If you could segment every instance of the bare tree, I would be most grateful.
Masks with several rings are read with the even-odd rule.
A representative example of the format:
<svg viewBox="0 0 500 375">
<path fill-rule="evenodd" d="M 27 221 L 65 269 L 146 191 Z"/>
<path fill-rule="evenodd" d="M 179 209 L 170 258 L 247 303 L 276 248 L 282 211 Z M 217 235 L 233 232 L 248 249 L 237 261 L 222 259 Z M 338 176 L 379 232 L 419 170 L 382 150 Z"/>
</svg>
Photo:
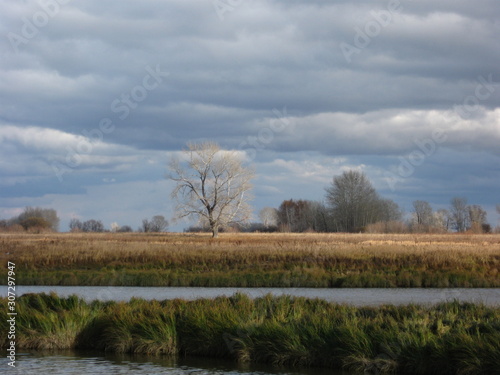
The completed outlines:
<svg viewBox="0 0 500 375">
<path fill-rule="evenodd" d="M 312 212 L 313 219 L 313 223 L 312 230 L 319 232 L 327 232 L 332 231 L 331 224 L 331 218 L 328 209 L 324 203 L 319 201 L 311 201 L 309 206 Z"/>
<path fill-rule="evenodd" d="M 138 230 L 139 232 L 143 232 L 146 233 L 151 232 L 151 222 L 146 218 L 142 220 L 142 223 Z"/>
<path fill-rule="evenodd" d="M 295 200 L 291 199 L 283 201 L 277 211 L 278 221 L 281 230 L 295 232 L 303 232 L 307 230 L 313 230 L 317 231 L 319 226 L 317 220 L 318 203 L 316 202 L 305 200 Z"/>
<path fill-rule="evenodd" d="M 140 232 L 165 232 L 167 229 L 169 224 L 165 217 L 161 215 L 155 215 L 151 220 L 145 219 L 143 219 L 142 224 L 142 225 L 139 229 Z"/>
<path fill-rule="evenodd" d="M 161 215 L 155 215 L 150 222 L 150 231 L 153 232 L 165 232 L 167 229 L 169 224 L 165 217 Z"/>
<path fill-rule="evenodd" d="M 278 214 L 276 209 L 272 207 L 263 207 L 259 212 L 259 217 L 261 221 L 265 227 L 276 226 L 277 226 L 278 222 Z"/>
<path fill-rule="evenodd" d="M 415 219 L 417 226 L 423 226 L 424 228 L 432 226 L 434 223 L 434 216 L 432 208 L 428 201 L 417 200 L 413 202 L 413 206 L 415 217 Z"/>
<path fill-rule="evenodd" d="M 292 232 L 299 232 L 303 230 L 305 220 L 303 220 L 305 215 L 304 215 L 307 202 L 302 200 L 295 200 L 291 199 L 283 201 L 277 211 L 278 215 L 278 221 L 281 231 Z"/>
<path fill-rule="evenodd" d="M 215 142 L 205 142 L 200 144 L 190 143 L 185 151 L 187 162 L 182 163 L 177 159 L 171 159 L 170 168 L 172 172 L 171 179 L 176 182 L 176 186 L 172 193 L 172 197 L 178 201 L 176 209 L 178 218 L 195 216 L 201 221 L 207 221 L 212 232 L 214 238 L 218 236 L 219 229 L 229 225 L 246 222 L 251 217 L 251 208 L 249 204 L 251 185 L 250 181 L 254 176 L 254 172 L 249 168 L 244 167 L 236 152 L 222 150 Z"/>
<path fill-rule="evenodd" d="M 330 187 L 326 189 L 327 194 L 326 199 L 332 210 L 333 218 L 337 231 L 343 231 L 350 232 L 359 231 L 368 224 L 376 222 L 378 218 L 380 205 L 380 199 L 376 191 L 364 173 L 352 170 L 344 172 L 341 176 L 335 176 Z"/>
<path fill-rule="evenodd" d="M 384 222 L 389 222 L 400 221 L 403 216 L 403 212 L 397 203 L 389 199 L 380 199 L 379 202 L 378 216 L 378 220 Z"/>
<path fill-rule="evenodd" d="M 468 207 L 469 219 L 470 225 L 472 230 L 477 233 L 481 233 L 488 224 L 487 221 L 487 212 L 479 205 L 471 205 Z"/>
<path fill-rule="evenodd" d="M 466 231 L 469 227 L 470 222 L 469 219 L 469 215 L 467 203 L 467 199 L 460 197 L 456 197 L 451 200 L 450 215 L 451 221 L 453 226 L 456 231 L 461 232 Z"/>
<path fill-rule="evenodd" d="M 449 211 L 445 209 L 438 209 L 434 214 L 434 221 L 436 226 L 444 231 L 449 231 L 451 222 L 451 216 Z"/>
</svg>

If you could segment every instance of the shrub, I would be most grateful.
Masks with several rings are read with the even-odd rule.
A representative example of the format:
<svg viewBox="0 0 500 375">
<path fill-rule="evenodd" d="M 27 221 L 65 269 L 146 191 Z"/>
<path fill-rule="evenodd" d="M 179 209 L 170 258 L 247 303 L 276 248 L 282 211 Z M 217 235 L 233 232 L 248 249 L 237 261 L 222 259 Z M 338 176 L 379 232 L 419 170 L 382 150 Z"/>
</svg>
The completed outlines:
<svg viewBox="0 0 500 375">
<path fill-rule="evenodd" d="M 29 231 L 35 233 L 39 233 L 45 229 L 50 229 L 52 224 L 45 219 L 41 217 L 28 217 L 20 222 L 19 224 L 27 231 Z"/>
</svg>

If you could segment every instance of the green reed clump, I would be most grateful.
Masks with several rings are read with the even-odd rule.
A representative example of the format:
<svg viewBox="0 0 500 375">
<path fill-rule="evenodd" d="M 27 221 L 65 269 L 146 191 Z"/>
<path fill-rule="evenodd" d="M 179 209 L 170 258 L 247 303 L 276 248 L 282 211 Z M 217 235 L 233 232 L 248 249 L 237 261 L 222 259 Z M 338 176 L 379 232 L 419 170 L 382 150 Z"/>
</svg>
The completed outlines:
<svg viewBox="0 0 500 375">
<path fill-rule="evenodd" d="M 264 362 L 276 365 L 309 366 L 321 366 L 363 373 L 456 374 L 492 374 L 500 368 L 500 308 L 458 302 L 444 303 L 434 306 L 407 305 L 357 308 L 352 306 L 334 304 L 318 299 L 299 298 L 287 296 L 274 297 L 270 294 L 253 300 L 242 294 L 214 299 L 149 301 L 134 299 L 129 302 L 87 303 L 76 297 L 60 298 L 55 295 L 32 295 L 20 296 L 17 302 L 17 348 L 82 348 L 116 352 L 141 353 L 152 355 L 189 355 L 232 358 L 242 362 Z M 7 324 L 4 319 L 0 324 L 1 336 L 6 338 Z M 6 308 L 7 301 L 4 297 L 0 302 L 0 308 Z"/>
<path fill-rule="evenodd" d="M 146 301 L 139 299 L 134 299 L 127 303 L 109 303 L 102 309 L 101 313 L 82 330 L 77 347 L 79 348 L 96 349 L 119 353 L 140 353 L 152 355 L 166 354 L 171 355 L 177 353 L 177 337 L 174 310 L 157 301 Z"/>
<path fill-rule="evenodd" d="M 78 336 L 84 327 L 97 315 L 98 310 L 77 297 L 73 296 L 66 298 L 59 298 L 55 293 L 49 294 L 28 294 L 18 298 L 16 305 L 16 343 L 18 347 L 32 349 L 64 349 L 76 346 Z M 0 329 L 6 329 L 5 321 L 0 322 Z M 3 335 L 4 341 L 4 345 L 7 341 L 7 335 Z M 2 304 L 6 311 L 6 303 L 2 300 Z"/>
</svg>

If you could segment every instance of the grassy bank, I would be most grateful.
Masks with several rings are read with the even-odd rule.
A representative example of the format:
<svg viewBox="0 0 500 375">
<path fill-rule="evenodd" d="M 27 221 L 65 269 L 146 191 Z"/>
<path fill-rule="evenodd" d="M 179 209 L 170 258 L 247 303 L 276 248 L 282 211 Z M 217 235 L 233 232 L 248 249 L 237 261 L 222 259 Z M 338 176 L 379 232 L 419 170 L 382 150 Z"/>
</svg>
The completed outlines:
<svg viewBox="0 0 500 375">
<path fill-rule="evenodd" d="M 500 235 L 466 235 L 448 234 L 434 235 L 323 234 L 225 234 L 215 241 L 204 235 L 162 234 L 48 234 L 44 235 L 0 234 L 0 258 L 5 262 L 10 261 L 16 264 L 17 283 L 28 285 L 117 285 L 140 286 L 230 286 L 253 287 L 500 287 Z M 0 270 L 5 284 L 7 269 Z"/>
<path fill-rule="evenodd" d="M 32 295 L 21 296 L 17 301 L 16 340 L 18 349 L 65 349 L 70 348 L 95 349 L 112 352 L 143 353 L 153 355 L 187 355 L 231 358 L 238 361 L 270 363 L 276 365 L 319 366 L 371 373 L 449 374 L 494 374 L 500 367 L 500 309 L 471 304 L 445 303 L 433 307 L 409 306 L 385 306 L 377 308 L 357 308 L 301 298 L 267 296 L 253 300 L 243 295 L 206 300 L 186 301 L 182 300 L 146 301 L 137 299 L 127 303 L 86 303 L 76 297 L 60 298 L 54 295 Z M 0 326 L 2 340 L 7 337 L 7 322 L 2 318 Z M 0 298 L 0 308 L 6 312 L 7 300 Z"/>
</svg>

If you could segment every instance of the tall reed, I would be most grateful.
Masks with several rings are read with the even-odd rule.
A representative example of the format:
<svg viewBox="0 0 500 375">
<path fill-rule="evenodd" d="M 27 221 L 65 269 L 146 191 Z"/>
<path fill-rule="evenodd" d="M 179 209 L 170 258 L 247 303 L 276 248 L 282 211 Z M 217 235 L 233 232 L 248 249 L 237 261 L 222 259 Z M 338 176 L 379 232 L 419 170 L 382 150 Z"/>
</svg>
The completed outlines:
<svg viewBox="0 0 500 375">
<path fill-rule="evenodd" d="M 22 296 L 18 299 L 17 348 L 86 348 L 112 352 L 145 353 L 151 355 L 188 355 L 231 358 L 243 362 L 267 362 L 275 365 L 320 366 L 370 374 L 393 373 L 424 374 L 494 374 L 500 367 L 500 308 L 456 302 L 444 303 L 432 307 L 419 305 L 370 307 L 359 308 L 329 303 L 321 300 L 285 296 L 275 297 L 268 295 L 254 300 L 242 294 L 214 299 L 149 301 L 134 299 L 127 303 L 103 302 L 87 303 L 73 296 L 66 298 L 43 294 Z M 0 323 L 1 337 L 5 338 L 8 327 L 3 319 Z M 0 308 L 5 309 L 8 301 L 4 298 L 0 300 Z M 6 339 L 1 346 L 9 344 Z"/>
</svg>

